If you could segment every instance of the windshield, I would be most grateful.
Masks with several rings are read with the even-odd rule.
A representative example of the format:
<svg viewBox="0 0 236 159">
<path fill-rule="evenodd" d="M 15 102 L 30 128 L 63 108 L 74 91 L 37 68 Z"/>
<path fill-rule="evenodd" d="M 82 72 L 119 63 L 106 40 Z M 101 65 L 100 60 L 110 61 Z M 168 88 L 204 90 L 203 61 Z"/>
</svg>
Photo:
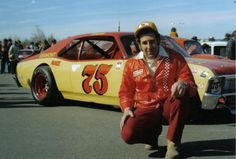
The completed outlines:
<svg viewBox="0 0 236 159">
<path fill-rule="evenodd" d="M 196 41 L 185 41 L 184 46 L 187 51 L 190 55 L 199 54 L 203 54 L 204 52 L 202 46 Z"/>
<path fill-rule="evenodd" d="M 161 44 L 164 48 L 168 48 L 174 50 L 174 51 L 179 53 L 180 54 L 184 57 L 191 57 L 186 50 L 180 47 L 175 41 L 175 40 L 167 36 L 162 36 L 161 39 Z"/>
<path fill-rule="evenodd" d="M 137 43 L 136 42 L 134 35 L 126 35 L 121 37 L 121 41 L 123 45 L 125 51 L 127 55 L 127 57 L 131 57 L 135 55 L 140 51 Z M 182 56 L 187 57 L 192 57 L 183 49 L 171 38 L 167 36 L 161 36 L 161 45 L 162 47 L 171 49 L 181 54 Z"/>
</svg>

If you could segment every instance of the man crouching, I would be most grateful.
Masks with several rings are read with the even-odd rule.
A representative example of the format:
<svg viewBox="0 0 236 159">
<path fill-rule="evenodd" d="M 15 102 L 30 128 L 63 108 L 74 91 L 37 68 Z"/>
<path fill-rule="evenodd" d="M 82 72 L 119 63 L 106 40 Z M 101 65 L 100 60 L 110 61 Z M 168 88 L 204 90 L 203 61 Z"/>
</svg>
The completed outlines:
<svg viewBox="0 0 236 159">
<path fill-rule="evenodd" d="M 143 22 L 136 27 L 135 36 L 138 44 L 141 51 L 135 58 L 129 59 L 127 61 L 124 68 L 123 77 L 119 92 L 120 105 L 123 112 L 123 115 L 120 123 L 122 139 L 129 144 L 144 143 L 147 149 L 154 149 L 158 148 L 158 137 L 161 133 L 162 129 L 162 118 L 165 118 L 169 124 L 167 135 L 167 150 L 165 158 L 168 159 L 174 159 L 179 157 L 179 148 L 184 127 L 188 117 L 190 105 L 190 98 L 196 94 L 197 88 L 193 78 L 193 76 L 184 58 L 179 54 L 167 48 L 160 47 L 160 35 L 154 23 L 152 22 Z"/>
</svg>

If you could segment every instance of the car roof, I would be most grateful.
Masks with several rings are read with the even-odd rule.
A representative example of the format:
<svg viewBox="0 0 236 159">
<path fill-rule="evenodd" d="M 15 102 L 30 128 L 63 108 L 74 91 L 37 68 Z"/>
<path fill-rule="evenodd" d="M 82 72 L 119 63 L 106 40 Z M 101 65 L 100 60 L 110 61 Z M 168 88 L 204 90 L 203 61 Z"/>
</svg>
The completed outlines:
<svg viewBox="0 0 236 159">
<path fill-rule="evenodd" d="M 70 38 L 74 39 L 86 37 L 102 36 L 120 36 L 130 34 L 135 34 L 131 32 L 98 32 L 96 33 L 89 33 L 85 34 L 77 35 L 70 37 Z"/>
<path fill-rule="evenodd" d="M 104 36 L 108 36 L 119 37 L 125 35 L 134 35 L 134 33 L 132 32 L 100 32 L 96 33 L 90 33 L 77 35 L 69 37 L 57 42 L 55 45 L 44 51 L 44 53 L 53 52 L 57 52 L 63 48 L 69 43 L 74 40 L 79 38 L 88 37 Z"/>
<path fill-rule="evenodd" d="M 227 41 L 204 41 L 200 43 L 203 44 L 207 44 L 211 46 L 226 46 L 227 45 Z"/>
</svg>

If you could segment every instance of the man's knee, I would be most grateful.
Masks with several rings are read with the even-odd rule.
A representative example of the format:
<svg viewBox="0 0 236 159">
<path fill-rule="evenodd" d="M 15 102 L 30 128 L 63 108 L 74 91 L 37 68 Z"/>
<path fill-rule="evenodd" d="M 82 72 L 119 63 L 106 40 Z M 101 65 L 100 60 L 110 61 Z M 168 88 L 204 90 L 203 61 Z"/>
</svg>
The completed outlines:
<svg viewBox="0 0 236 159">
<path fill-rule="evenodd" d="M 184 96 L 180 98 L 173 98 L 173 97 L 169 100 L 168 100 L 166 104 L 171 105 L 172 105 L 172 108 L 174 105 L 175 109 L 177 109 L 184 108 L 188 106 L 189 104 L 190 106 L 190 98 L 185 96 Z"/>
<path fill-rule="evenodd" d="M 121 133 L 122 139 L 128 144 L 134 144 L 135 143 L 134 138 L 134 132 L 130 129 L 126 129 L 128 128 L 124 129 L 123 129 Z"/>
</svg>

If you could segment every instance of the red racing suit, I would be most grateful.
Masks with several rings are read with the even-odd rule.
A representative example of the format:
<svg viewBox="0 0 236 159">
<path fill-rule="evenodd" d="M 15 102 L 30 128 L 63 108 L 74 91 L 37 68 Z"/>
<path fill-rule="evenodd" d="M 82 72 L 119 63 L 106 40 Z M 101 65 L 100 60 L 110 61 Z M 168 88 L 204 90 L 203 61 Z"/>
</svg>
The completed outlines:
<svg viewBox="0 0 236 159">
<path fill-rule="evenodd" d="M 132 109 L 136 107 L 144 108 L 147 107 L 156 107 L 160 101 L 160 103 L 166 100 L 171 94 L 171 88 L 174 83 L 179 80 L 184 81 L 187 85 L 187 90 L 186 94 L 190 97 L 194 96 L 197 92 L 197 87 L 194 81 L 194 79 L 190 69 L 187 64 L 184 58 L 178 53 L 165 47 L 165 51 L 167 52 L 168 56 L 158 56 L 160 57 L 156 62 L 157 68 L 153 75 L 151 74 L 148 67 L 143 58 L 139 59 L 128 59 L 126 63 L 124 68 L 123 77 L 119 92 L 120 105 L 122 110 L 128 107 Z"/>
</svg>

